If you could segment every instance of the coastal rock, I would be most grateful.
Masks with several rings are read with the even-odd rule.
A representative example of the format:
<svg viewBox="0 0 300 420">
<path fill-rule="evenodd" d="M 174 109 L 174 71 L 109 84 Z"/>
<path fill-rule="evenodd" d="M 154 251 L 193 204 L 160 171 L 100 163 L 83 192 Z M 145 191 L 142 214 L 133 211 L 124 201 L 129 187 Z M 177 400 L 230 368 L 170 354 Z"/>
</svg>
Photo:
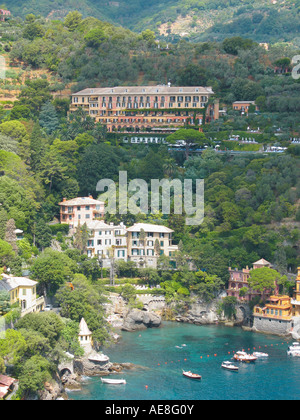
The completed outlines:
<svg viewBox="0 0 300 420">
<path fill-rule="evenodd" d="M 108 362 L 98 362 L 92 361 L 87 357 L 83 357 L 74 361 L 74 369 L 77 374 L 87 376 L 93 376 L 100 375 L 104 376 L 109 374 L 109 371 L 112 366 L 112 363 Z"/>
<path fill-rule="evenodd" d="M 43 390 L 39 391 L 39 399 L 48 401 L 55 400 L 59 397 L 64 393 L 64 388 L 58 376 L 55 376 L 51 382 L 45 382 Z"/>
<path fill-rule="evenodd" d="M 137 309 L 134 309 L 129 312 L 124 320 L 122 330 L 127 331 L 135 331 L 155 327 L 159 327 L 161 324 L 161 317 L 155 313 L 142 311 Z"/>
</svg>

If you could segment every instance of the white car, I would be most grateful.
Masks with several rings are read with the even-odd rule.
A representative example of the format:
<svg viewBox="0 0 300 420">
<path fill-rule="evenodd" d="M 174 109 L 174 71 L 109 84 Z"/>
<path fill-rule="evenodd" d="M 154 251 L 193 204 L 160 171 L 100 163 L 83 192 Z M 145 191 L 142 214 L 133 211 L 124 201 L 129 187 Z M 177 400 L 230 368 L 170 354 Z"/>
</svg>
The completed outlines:
<svg viewBox="0 0 300 420">
<path fill-rule="evenodd" d="M 49 304 L 47 306 L 46 304 L 44 311 L 51 311 L 53 308 L 53 306 Z"/>
</svg>

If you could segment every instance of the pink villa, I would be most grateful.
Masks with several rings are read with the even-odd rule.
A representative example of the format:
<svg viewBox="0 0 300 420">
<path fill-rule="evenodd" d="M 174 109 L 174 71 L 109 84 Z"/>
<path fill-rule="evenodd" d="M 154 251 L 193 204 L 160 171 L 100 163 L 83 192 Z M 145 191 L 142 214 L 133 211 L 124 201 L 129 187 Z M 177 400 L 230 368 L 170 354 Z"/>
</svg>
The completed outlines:
<svg viewBox="0 0 300 420">
<path fill-rule="evenodd" d="M 1 9 L 0 10 L 0 21 L 5 21 L 7 17 L 11 16 L 11 12 L 7 10 Z"/>
<path fill-rule="evenodd" d="M 265 267 L 271 268 L 271 264 L 264 259 L 261 259 L 253 264 L 253 268 L 251 269 L 247 266 L 241 270 L 236 269 L 238 268 L 233 269 L 229 266 L 229 271 L 230 275 L 228 287 L 227 291 L 227 295 L 235 297 L 239 300 L 242 300 L 250 302 L 252 299 L 260 294 L 259 292 L 250 290 L 249 287 L 248 280 L 250 276 L 251 270 L 260 268 Z M 245 287 L 249 289 L 247 293 L 242 297 L 240 295 L 240 290 Z"/>
<path fill-rule="evenodd" d="M 91 196 L 87 197 L 79 197 L 69 200 L 64 199 L 60 204 L 59 202 L 60 210 L 60 222 L 63 224 L 69 224 L 71 229 L 75 228 L 79 225 L 98 219 L 103 219 L 105 212 L 105 203 L 101 201 L 96 200 Z"/>
</svg>

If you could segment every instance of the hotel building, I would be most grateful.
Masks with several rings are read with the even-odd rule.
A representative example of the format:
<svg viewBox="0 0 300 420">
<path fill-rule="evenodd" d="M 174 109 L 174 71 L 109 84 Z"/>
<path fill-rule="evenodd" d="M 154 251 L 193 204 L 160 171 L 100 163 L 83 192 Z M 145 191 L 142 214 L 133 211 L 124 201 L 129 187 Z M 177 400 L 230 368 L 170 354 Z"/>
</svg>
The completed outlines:
<svg viewBox="0 0 300 420">
<path fill-rule="evenodd" d="M 184 126 L 199 126 L 203 124 L 204 114 L 206 121 L 215 120 L 219 118 L 219 102 L 209 103 L 209 100 L 214 94 L 211 87 L 174 87 L 169 84 L 158 86 L 120 87 L 86 89 L 73 94 L 70 112 L 74 112 L 80 107 L 91 117 L 102 124 L 106 126 L 109 132 L 146 132 L 173 131 Z"/>
</svg>

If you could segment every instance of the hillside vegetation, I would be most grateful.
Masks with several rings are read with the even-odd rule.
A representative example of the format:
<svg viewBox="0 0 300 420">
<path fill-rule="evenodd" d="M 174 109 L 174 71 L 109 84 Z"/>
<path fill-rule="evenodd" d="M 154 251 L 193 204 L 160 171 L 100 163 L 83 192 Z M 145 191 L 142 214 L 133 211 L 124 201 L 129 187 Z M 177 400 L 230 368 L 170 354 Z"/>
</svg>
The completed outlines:
<svg viewBox="0 0 300 420">
<path fill-rule="evenodd" d="M 236 34 L 251 38 L 259 42 L 290 41 L 299 36 L 300 20 L 299 14 L 300 6 L 299 0 L 286 0 L 274 3 L 269 0 L 168 0 L 162 2 L 155 0 L 122 0 L 109 2 L 105 0 L 83 0 L 79 2 L 72 0 L 61 1 L 39 0 L 11 0 L 7 6 L 15 16 L 25 17 L 28 13 L 34 13 L 52 19 L 63 19 L 69 11 L 78 10 L 86 17 L 91 16 L 121 25 L 135 31 L 141 31 L 145 28 L 154 30 L 158 36 L 164 34 L 170 40 L 178 39 L 181 35 L 195 40 L 222 40 L 229 35 Z"/>
</svg>

